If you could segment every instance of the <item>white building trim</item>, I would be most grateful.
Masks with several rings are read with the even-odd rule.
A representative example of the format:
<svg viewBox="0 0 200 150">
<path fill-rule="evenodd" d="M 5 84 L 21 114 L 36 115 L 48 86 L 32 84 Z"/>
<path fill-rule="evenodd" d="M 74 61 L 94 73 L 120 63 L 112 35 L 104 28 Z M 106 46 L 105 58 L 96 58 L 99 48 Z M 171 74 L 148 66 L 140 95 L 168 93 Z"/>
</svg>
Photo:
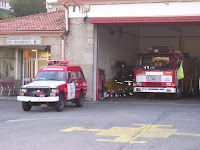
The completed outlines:
<svg viewBox="0 0 200 150">
<path fill-rule="evenodd" d="M 167 16 L 196 16 L 200 15 L 200 2 L 171 2 L 167 3 L 152 3 L 132 4 L 123 4 L 103 5 L 90 5 L 90 10 L 87 14 L 88 17 L 153 17 L 158 16 L 162 17 Z M 82 11 L 83 6 L 81 6 L 80 12 L 78 6 L 69 6 L 69 18 L 75 18 L 86 17 L 86 13 Z"/>
</svg>

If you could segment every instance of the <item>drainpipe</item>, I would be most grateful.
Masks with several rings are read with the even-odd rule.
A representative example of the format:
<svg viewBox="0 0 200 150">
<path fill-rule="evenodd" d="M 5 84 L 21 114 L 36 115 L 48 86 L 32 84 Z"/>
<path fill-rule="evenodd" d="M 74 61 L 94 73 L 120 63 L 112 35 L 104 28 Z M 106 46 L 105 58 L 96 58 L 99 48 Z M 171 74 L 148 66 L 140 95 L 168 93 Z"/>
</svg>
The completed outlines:
<svg viewBox="0 0 200 150">
<path fill-rule="evenodd" d="M 65 26 L 66 30 L 65 28 L 65 33 L 68 33 L 69 26 L 68 21 L 69 23 L 68 9 L 68 7 L 64 2 L 63 5 L 65 9 L 65 13 L 66 27 Z M 62 51 L 61 53 L 62 57 L 62 60 L 66 59 L 65 58 L 64 51 L 65 53 L 65 39 L 62 32 L 61 34 L 60 32 L 60 36 L 62 40 L 62 45 L 61 43 L 62 47 Z"/>
<path fill-rule="evenodd" d="M 61 51 L 62 55 L 62 60 L 64 60 L 64 53 L 65 45 L 65 41 L 62 33 L 60 33 L 60 36 L 62 40 L 62 53 Z"/>
<path fill-rule="evenodd" d="M 63 5 L 65 9 L 65 13 L 66 25 L 66 32 L 68 32 L 69 28 L 69 16 L 68 7 L 64 2 Z"/>
<path fill-rule="evenodd" d="M 79 13 L 81 9 L 81 7 L 75 0 L 71 0 L 79 7 Z"/>
</svg>

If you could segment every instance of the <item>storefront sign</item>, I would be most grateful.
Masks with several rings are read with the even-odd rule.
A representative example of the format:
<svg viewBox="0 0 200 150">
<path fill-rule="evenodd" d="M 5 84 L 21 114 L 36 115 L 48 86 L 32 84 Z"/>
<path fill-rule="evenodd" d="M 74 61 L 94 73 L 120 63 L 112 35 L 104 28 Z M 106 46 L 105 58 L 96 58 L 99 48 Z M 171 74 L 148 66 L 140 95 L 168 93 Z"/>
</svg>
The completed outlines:
<svg viewBox="0 0 200 150">
<path fill-rule="evenodd" d="M 41 37 L 8 37 L 7 40 L 7 44 L 14 45 L 37 45 L 41 44 Z"/>
</svg>

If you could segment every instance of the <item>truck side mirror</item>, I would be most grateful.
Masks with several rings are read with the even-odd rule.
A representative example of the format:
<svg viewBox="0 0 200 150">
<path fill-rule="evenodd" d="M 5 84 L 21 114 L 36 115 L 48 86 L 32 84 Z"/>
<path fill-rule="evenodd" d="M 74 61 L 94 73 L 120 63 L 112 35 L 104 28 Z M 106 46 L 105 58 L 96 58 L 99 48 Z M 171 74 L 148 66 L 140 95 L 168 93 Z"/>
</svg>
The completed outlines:
<svg viewBox="0 0 200 150">
<path fill-rule="evenodd" d="M 180 60 L 177 60 L 176 68 L 180 68 L 181 62 Z"/>
</svg>

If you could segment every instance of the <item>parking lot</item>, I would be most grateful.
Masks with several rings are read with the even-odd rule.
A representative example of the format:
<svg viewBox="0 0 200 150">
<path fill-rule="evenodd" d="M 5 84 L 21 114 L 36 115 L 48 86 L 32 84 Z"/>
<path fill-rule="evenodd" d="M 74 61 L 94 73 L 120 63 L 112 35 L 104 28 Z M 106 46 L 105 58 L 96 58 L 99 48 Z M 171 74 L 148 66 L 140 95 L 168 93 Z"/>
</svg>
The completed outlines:
<svg viewBox="0 0 200 150">
<path fill-rule="evenodd" d="M 39 149 L 54 150 L 58 149 L 61 150 L 103 150 L 134 150 L 198 150 L 200 146 L 200 118 L 200 97 L 186 98 L 179 100 L 172 100 L 168 98 L 158 98 L 150 97 L 143 99 L 134 96 L 127 98 L 119 98 L 107 99 L 96 102 L 86 102 L 82 108 L 76 108 L 74 103 L 67 103 L 63 112 L 56 112 L 54 108 L 43 105 L 39 107 L 35 107 L 29 112 L 24 112 L 21 107 L 21 103 L 14 98 L 5 97 L 0 99 L 0 134 L 1 132 L 0 140 L 1 150 L 28 150 L 35 150 Z"/>
</svg>

